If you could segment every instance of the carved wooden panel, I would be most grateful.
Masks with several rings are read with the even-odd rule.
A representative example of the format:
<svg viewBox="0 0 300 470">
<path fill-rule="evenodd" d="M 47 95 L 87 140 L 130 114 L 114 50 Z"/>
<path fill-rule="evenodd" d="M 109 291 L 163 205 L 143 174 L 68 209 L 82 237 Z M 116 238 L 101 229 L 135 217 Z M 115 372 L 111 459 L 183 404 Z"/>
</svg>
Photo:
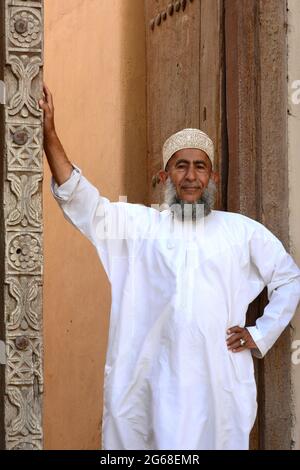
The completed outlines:
<svg viewBox="0 0 300 470">
<path fill-rule="evenodd" d="M 1 79 L 5 82 L 6 102 L 1 112 L 1 150 L 3 155 L 1 173 L 1 224 L 3 231 L 1 243 L 2 285 L 1 340 L 5 341 L 6 349 L 6 365 L 1 367 L 1 403 L 0 418 L 1 446 L 7 449 L 41 449 L 43 445 L 42 417 L 43 369 L 42 317 L 43 234 L 42 215 L 43 144 L 42 113 L 37 102 L 42 94 L 43 42 L 43 0 L 2 0 L 1 5 Z"/>
</svg>

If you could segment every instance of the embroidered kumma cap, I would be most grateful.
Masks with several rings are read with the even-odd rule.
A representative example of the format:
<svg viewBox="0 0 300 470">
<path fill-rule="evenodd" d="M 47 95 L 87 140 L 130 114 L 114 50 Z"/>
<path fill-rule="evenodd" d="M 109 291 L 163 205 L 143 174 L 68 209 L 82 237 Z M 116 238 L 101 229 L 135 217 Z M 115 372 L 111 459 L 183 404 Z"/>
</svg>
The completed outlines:
<svg viewBox="0 0 300 470">
<path fill-rule="evenodd" d="M 207 134 L 200 130 L 191 128 L 186 128 L 170 136 L 165 142 L 163 146 L 163 160 L 164 170 L 165 170 L 168 162 L 175 152 L 182 149 L 189 148 L 194 148 L 199 149 L 205 152 L 210 159 L 213 166 L 214 160 L 214 145 L 212 141 Z"/>
</svg>

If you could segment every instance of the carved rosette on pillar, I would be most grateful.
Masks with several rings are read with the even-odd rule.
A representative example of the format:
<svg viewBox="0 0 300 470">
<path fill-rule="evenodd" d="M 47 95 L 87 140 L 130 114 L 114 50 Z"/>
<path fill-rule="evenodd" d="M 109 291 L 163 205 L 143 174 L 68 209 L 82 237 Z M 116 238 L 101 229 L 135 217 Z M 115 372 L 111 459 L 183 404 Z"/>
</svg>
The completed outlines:
<svg viewBox="0 0 300 470">
<path fill-rule="evenodd" d="M 3 62 L 6 99 L 3 118 L 5 139 L 2 184 L 4 209 L 2 211 L 4 233 L 4 272 L 3 281 L 4 329 L 6 349 L 6 359 L 4 379 L 4 428 L 6 449 L 43 449 L 42 416 L 43 368 L 42 317 L 43 230 L 42 219 L 43 140 L 42 121 L 43 117 L 37 101 L 42 97 L 43 41 L 43 0 L 4 0 L 5 58 Z"/>
</svg>

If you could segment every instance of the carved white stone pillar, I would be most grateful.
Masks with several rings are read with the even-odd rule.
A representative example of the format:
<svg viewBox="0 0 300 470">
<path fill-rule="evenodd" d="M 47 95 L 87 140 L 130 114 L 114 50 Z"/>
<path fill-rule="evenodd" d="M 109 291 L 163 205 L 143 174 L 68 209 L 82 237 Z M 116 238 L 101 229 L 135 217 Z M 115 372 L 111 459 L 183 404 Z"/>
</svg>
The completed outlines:
<svg viewBox="0 0 300 470">
<path fill-rule="evenodd" d="M 42 418 L 43 371 L 42 320 L 42 277 L 43 269 L 42 180 L 43 176 L 42 125 L 42 114 L 37 101 L 42 95 L 43 42 L 43 0 L 1 0 L 0 52 L 1 50 L 0 73 L 5 86 L 6 104 L 1 106 L 0 131 L 1 161 L 1 218 L 0 242 L 1 264 L 1 289 L 0 338 L 5 344 L 6 357 L 5 364 L 0 366 L 0 439 L 2 448 L 11 449 L 41 449 L 43 445 Z"/>
</svg>

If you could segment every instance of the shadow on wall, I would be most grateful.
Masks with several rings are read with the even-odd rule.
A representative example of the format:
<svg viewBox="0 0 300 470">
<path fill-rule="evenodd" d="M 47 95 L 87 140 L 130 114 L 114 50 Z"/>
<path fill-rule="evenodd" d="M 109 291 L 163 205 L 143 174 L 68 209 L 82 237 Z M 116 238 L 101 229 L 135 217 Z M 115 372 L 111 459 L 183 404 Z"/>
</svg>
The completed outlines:
<svg viewBox="0 0 300 470">
<path fill-rule="evenodd" d="M 128 197 L 128 202 L 147 204 L 147 137 L 146 114 L 146 43 L 144 1 L 138 0 L 129 0 L 122 2 L 121 29 L 121 81 L 120 85 L 124 98 L 123 102 L 125 107 L 122 110 L 122 119 L 124 159 L 124 171 L 126 194 Z"/>
</svg>

